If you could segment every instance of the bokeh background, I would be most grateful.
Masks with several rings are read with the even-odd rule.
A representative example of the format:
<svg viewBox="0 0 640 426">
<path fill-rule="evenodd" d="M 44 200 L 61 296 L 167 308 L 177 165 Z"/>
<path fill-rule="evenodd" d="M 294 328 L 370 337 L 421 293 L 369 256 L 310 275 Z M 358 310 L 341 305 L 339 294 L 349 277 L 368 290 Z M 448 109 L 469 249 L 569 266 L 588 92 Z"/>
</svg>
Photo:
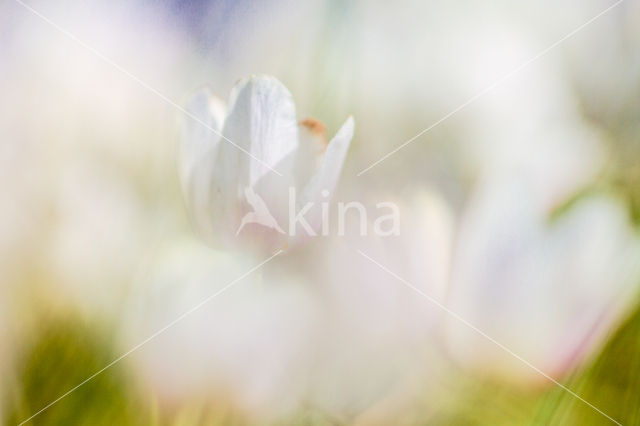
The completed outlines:
<svg viewBox="0 0 640 426">
<path fill-rule="evenodd" d="M 397 238 L 321 237 L 278 258 L 32 419 L 29 424 L 51 425 L 332 424 L 608 424 L 640 424 L 640 2 L 624 1 L 508 78 L 504 77 L 615 3 L 603 0 L 550 2 L 470 1 L 153 1 L 27 2 L 41 17 L 16 0 L 0 4 L 0 419 L 7 424 L 19 424 L 261 261 L 252 255 L 207 247 L 190 225 L 176 170 L 176 150 L 185 116 L 166 99 L 182 106 L 196 89 L 207 84 L 224 100 L 237 79 L 255 74 L 272 74 L 290 88 L 300 118 L 315 117 L 333 134 L 350 113 L 356 118 L 356 131 L 334 200 L 365 202 L 395 201 L 401 208 L 402 233 Z M 356 252 L 361 250 L 517 355 L 510 354 Z M 369 171 L 357 173 L 500 80 L 500 84 Z M 548 379 L 556 380 L 602 411 L 595 410 Z"/>
</svg>

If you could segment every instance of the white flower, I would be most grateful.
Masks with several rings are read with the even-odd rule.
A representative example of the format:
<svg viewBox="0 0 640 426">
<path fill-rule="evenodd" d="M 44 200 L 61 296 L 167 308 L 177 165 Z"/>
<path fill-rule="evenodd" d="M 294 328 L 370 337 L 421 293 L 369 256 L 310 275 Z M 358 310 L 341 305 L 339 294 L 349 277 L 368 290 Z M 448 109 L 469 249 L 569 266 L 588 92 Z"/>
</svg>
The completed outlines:
<svg viewBox="0 0 640 426">
<path fill-rule="evenodd" d="M 515 179 L 511 182 L 487 186 L 478 191 L 462 220 L 454 266 L 449 305 L 453 311 L 521 357 L 549 375 L 558 376 L 570 370 L 602 343 L 607 334 L 624 315 L 638 289 L 637 281 L 640 264 L 640 245 L 628 220 L 624 206 L 611 197 L 602 195 L 589 197 L 580 201 L 558 217 L 551 219 L 538 214 L 535 204 L 534 189 Z M 467 326 L 452 318 L 448 328 L 449 341 L 454 354 L 465 363 L 488 369 L 512 379 L 545 380 L 534 370 Z"/>
<path fill-rule="evenodd" d="M 225 251 L 213 250 L 195 239 L 187 238 L 172 241 L 155 251 L 138 275 L 122 317 L 122 347 L 132 347 L 187 312 L 192 312 L 148 343 L 150 347 L 133 355 L 133 361 L 150 387 L 166 403 L 184 403 L 189 400 L 224 401 L 259 419 L 271 418 L 296 408 L 303 397 L 309 359 L 315 344 L 316 305 L 304 282 L 275 270 L 261 270 L 245 275 L 256 263 L 249 257 Z M 245 273 L 243 280 L 228 286 Z"/>
<path fill-rule="evenodd" d="M 327 192 L 331 193 L 335 187 L 353 134 L 354 123 L 351 116 L 327 145 L 324 136 L 324 126 L 316 120 L 297 122 L 294 102 L 288 90 L 273 77 L 256 76 L 238 81 L 232 92 L 227 107 L 206 88 L 195 95 L 187 107 L 191 117 L 187 119 L 180 149 L 180 172 L 183 190 L 195 225 L 206 239 L 218 246 L 228 247 L 249 245 L 269 250 L 286 248 L 301 241 L 300 232 L 291 232 L 291 201 L 297 212 L 297 206 L 325 201 Z M 313 211 L 307 216 L 310 227 L 318 229 L 317 212 Z M 295 188 L 295 200 L 290 199 L 289 188 Z"/>
<path fill-rule="evenodd" d="M 595 132 L 585 125 L 563 89 L 551 74 L 548 83 L 535 84 L 540 93 L 522 87 L 531 100 L 514 116 L 501 104 L 495 104 L 506 114 L 493 114 L 501 120 L 482 120 L 483 127 L 489 122 L 491 130 L 479 139 L 473 139 L 479 175 L 461 217 L 453 257 L 449 307 L 467 321 L 545 373 L 557 377 L 576 367 L 598 348 L 629 308 L 630 295 L 639 290 L 640 243 L 628 219 L 625 205 L 611 194 L 589 194 L 584 188 L 591 188 L 604 166 L 605 146 Z M 447 332 L 452 353 L 463 363 L 513 379 L 527 381 L 546 380 L 530 367 L 451 316 Z"/>
<path fill-rule="evenodd" d="M 442 303 L 445 301 L 454 225 L 452 212 L 446 201 L 435 191 L 423 189 L 407 193 L 406 202 L 398 204 L 402 212 L 399 235 L 386 237 L 353 233 L 326 241 L 325 258 L 321 264 L 314 264 L 313 286 L 324 298 L 322 343 L 315 349 L 318 359 L 311 377 L 314 385 L 310 398 L 316 405 L 340 418 L 362 412 L 364 418 L 379 410 L 386 401 L 396 398 L 406 402 L 416 397 L 414 385 L 419 376 L 419 394 L 424 395 L 432 370 L 432 351 L 437 342 L 437 328 L 444 315 L 442 311 L 380 267 L 376 262 L 405 279 L 417 288 Z M 348 229 L 357 229 L 359 225 L 355 216 L 350 216 Z M 321 255 L 313 256 L 316 263 Z"/>
</svg>

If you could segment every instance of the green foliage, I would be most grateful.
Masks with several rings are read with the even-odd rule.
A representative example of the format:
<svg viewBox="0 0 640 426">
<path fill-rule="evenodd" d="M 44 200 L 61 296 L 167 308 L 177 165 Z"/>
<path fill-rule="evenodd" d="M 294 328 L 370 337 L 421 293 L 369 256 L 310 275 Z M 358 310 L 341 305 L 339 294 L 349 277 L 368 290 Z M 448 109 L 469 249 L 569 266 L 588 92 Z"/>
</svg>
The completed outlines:
<svg viewBox="0 0 640 426">
<path fill-rule="evenodd" d="M 494 426 L 507 425 L 519 425 L 526 424 L 531 417 L 537 400 L 540 396 L 540 391 L 522 388 L 493 380 L 481 379 L 474 375 L 458 371 L 446 376 L 443 382 L 438 384 L 435 396 L 436 400 L 429 401 L 424 408 L 424 415 L 418 416 L 413 424 L 420 425 L 461 425 L 471 426 L 490 425 Z M 434 395 L 428 397 L 433 399 Z"/>
<path fill-rule="evenodd" d="M 585 372 L 569 380 L 566 385 L 583 398 L 623 425 L 640 425 L 640 307 L 635 312 L 610 340 L 600 355 Z M 538 411 L 531 424 L 539 425 L 587 425 L 614 424 L 592 408 L 556 386 L 540 401 Z"/>
<path fill-rule="evenodd" d="M 615 424 L 597 411 L 558 386 L 550 383 L 546 388 L 536 389 L 519 388 L 507 383 L 482 378 L 454 367 L 437 385 L 436 393 L 429 395 L 420 414 L 409 425 L 466 425 L 470 426 L 493 425 L 569 426 L 578 425 L 585 426 Z M 601 352 L 590 364 L 561 381 L 565 386 L 623 425 L 640 425 L 640 305 L 611 337 Z"/>
<path fill-rule="evenodd" d="M 65 319 L 44 322 L 31 347 L 27 348 L 19 364 L 17 389 L 12 392 L 13 400 L 7 423 L 15 425 L 28 418 L 107 365 L 117 357 L 109 343 L 99 332 L 100 328 L 81 323 L 78 319 Z M 125 425 L 150 424 L 145 419 L 148 415 L 144 404 L 140 404 L 132 394 L 132 386 L 125 378 L 125 363 L 119 363 L 95 377 L 35 417 L 27 425 Z"/>
<path fill-rule="evenodd" d="M 557 386 L 551 385 L 547 389 L 527 390 L 504 383 L 481 379 L 460 371 L 454 371 L 438 382 L 438 397 L 434 400 L 432 394 L 420 410 L 409 417 L 401 424 L 430 425 L 589 425 L 612 424 L 606 417 Z M 10 393 L 8 424 L 18 424 L 114 360 L 119 355 L 97 326 L 80 322 L 76 318 L 44 322 L 38 335 L 24 353 L 18 369 L 16 389 Z M 124 361 L 100 374 L 34 418 L 30 425 L 212 425 L 247 425 L 253 423 L 221 401 L 220 407 L 200 401 L 189 401 L 172 414 L 152 409 L 152 397 L 137 391 Z M 613 336 L 598 357 L 586 368 L 566 379 L 563 384 L 623 425 L 640 425 L 640 307 Z M 326 414 L 308 407 L 278 423 L 292 425 L 349 424 Z"/>
</svg>

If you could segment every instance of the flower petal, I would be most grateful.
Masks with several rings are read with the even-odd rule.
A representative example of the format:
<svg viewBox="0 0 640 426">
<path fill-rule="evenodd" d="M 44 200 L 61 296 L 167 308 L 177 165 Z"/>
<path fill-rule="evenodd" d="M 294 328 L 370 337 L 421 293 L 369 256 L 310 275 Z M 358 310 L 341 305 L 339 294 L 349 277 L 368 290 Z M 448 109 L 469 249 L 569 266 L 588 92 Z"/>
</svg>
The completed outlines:
<svg viewBox="0 0 640 426">
<path fill-rule="evenodd" d="M 212 93 L 210 89 L 204 88 L 195 94 L 188 104 L 186 109 L 191 116 L 187 116 L 183 129 L 182 139 L 179 148 L 179 162 L 178 167 L 182 188 L 192 217 L 197 227 L 206 230 L 209 225 L 209 208 L 212 193 L 213 173 L 218 155 L 225 108 L 224 103 Z"/>
<path fill-rule="evenodd" d="M 301 121 L 299 124 L 299 145 L 295 155 L 295 168 L 294 172 L 296 181 L 299 187 L 305 185 L 319 168 L 322 162 L 323 155 L 327 147 L 327 142 L 324 124 L 317 120 L 309 118 Z"/>
<path fill-rule="evenodd" d="M 352 117 L 349 117 L 328 145 L 319 168 L 302 190 L 296 198 L 296 211 L 306 210 L 306 221 L 312 229 L 317 230 L 320 228 L 322 217 L 322 201 L 327 201 L 335 187 L 339 178 L 347 151 L 353 136 L 354 128 L 354 121 Z M 290 245 L 296 245 L 301 243 L 309 237 L 302 231 L 291 238 Z"/>
<path fill-rule="evenodd" d="M 354 122 L 353 117 L 349 117 L 328 145 L 318 171 L 313 175 L 302 191 L 300 198 L 300 203 L 316 202 L 321 199 L 323 190 L 332 192 L 339 178 L 347 151 L 354 133 Z"/>
<path fill-rule="evenodd" d="M 287 89 L 275 78 L 264 76 L 255 76 L 241 81 L 234 87 L 230 100 L 229 114 L 225 123 L 224 136 L 234 143 L 223 143 L 221 150 L 221 165 L 225 170 L 225 176 L 229 177 L 234 176 L 241 189 L 254 184 L 267 173 L 272 173 L 278 163 L 298 147 L 298 132 L 293 98 Z M 283 174 L 288 174 L 290 170 L 281 170 Z"/>
</svg>

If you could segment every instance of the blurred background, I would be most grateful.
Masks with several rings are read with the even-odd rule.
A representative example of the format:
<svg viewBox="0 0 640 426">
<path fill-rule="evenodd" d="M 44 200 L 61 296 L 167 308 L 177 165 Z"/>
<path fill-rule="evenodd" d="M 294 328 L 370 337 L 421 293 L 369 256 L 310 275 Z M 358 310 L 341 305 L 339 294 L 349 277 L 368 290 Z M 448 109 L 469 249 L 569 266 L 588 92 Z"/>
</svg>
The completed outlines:
<svg viewBox="0 0 640 426">
<path fill-rule="evenodd" d="M 401 213 L 401 235 L 385 239 L 355 236 L 316 238 L 303 248 L 287 252 L 30 420 L 29 425 L 389 424 L 640 424 L 640 2 L 599 0 L 526 2 L 457 0 L 384 2 L 354 1 L 121 1 L 59 2 L 7 0 L 0 5 L 0 420 L 9 425 L 24 421 L 261 261 L 245 253 L 210 249 L 191 227 L 176 172 L 176 148 L 185 115 L 167 100 L 182 106 L 196 89 L 206 84 L 224 100 L 237 79 L 259 73 L 276 76 L 293 93 L 299 119 L 314 117 L 325 123 L 330 137 L 351 113 L 357 126 L 334 200 L 398 203 Z M 469 104 L 374 167 L 368 166 L 472 99 Z M 357 250 L 380 262 L 402 280 L 386 273 Z M 556 380 L 589 403 L 553 384 Z M 403 280 L 434 299 L 407 288 Z"/>
</svg>

